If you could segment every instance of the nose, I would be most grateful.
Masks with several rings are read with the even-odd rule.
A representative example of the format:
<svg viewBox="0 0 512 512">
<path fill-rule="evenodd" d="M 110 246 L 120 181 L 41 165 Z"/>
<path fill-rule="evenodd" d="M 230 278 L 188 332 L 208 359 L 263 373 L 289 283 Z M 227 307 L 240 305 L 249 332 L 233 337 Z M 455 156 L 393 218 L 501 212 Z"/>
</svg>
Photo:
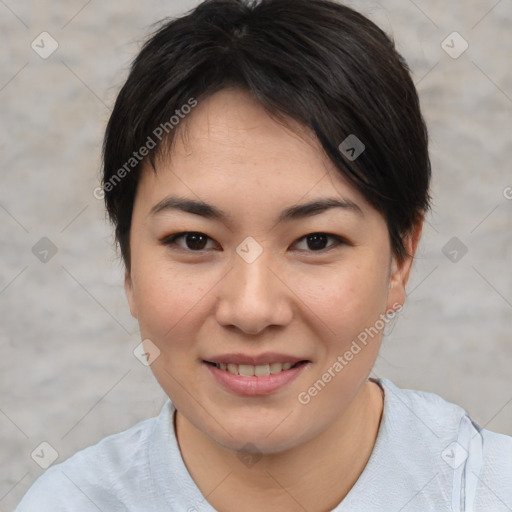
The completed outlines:
<svg viewBox="0 0 512 512">
<path fill-rule="evenodd" d="M 216 318 L 221 326 L 235 326 L 246 334 L 257 335 L 269 326 L 285 326 L 291 321 L 293 314 L 290 299 L 293 295 L 276 265 L 272 265 L 272 257 L 268 251 L 264 251 L 255 261 L 249 263 L 235 253 L 233 267 L 220 282 L 217 288 L 218 302 L 216 310 Z"/>
</svg>

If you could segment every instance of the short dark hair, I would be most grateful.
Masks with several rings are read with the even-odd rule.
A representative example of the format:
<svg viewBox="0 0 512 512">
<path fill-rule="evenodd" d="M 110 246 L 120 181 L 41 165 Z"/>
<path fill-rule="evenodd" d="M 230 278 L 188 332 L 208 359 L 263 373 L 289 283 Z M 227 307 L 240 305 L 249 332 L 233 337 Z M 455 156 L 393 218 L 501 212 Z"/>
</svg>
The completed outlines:
<svg viewBox="0 0 512 512">
<path fill-rule="evenodd" d="M 238 87 L 249 91 L 272 117 L 283 119 L 292 119 L 313 130 L 327 155 L 341 172 L 385 218 L 394 255 L 401 261 L 407 256 L 402 240 L 430 208 L 429 186 L 431 174 L 427 130 L 419 105 L 419 99 L 406 62 L 396 50 L 393 40 L 366 17 L 350 8 L 330 0 L 206 0 L 182 17 L 165 21 L 144 45 L 132 64 L 129 75 L 118 96 L 106 129 L 103 148 L 103 185 L 105 202 L 125 264 L 130 267 L 129 235 L 134 201 L 142 163 L 148 159 L 155 170 L 155 157 L 171 145 L 173 137 L 177 132 L 172 121 L 185 105 L 200 101 L 225 88 Z M 354 160 L 355 151 L 340 144 L 352 134 L 364 144 L 364 152 Z"/>
</svg>

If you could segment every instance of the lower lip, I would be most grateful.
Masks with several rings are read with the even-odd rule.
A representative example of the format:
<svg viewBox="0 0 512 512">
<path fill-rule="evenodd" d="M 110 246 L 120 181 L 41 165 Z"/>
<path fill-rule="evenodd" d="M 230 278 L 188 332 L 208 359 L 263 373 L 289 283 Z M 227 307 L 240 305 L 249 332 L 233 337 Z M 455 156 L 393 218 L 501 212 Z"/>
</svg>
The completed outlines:
<svg viewBox="0 0 512 512">
<path fill-rule="evenodd" d="M 261 396 L 271 394 L 281 389 L 295 379 L 307 367 L 309 363 L 303 363 L 294 368 L 288 370 L 284 370 L 276 374 L 271 374 L 267 376 L 259 377 L 254 376 L 248 377 L 233 374 L 228 371 L 220 369 L 210 364 L 203 362 L 203 363 L 219 383 L 231 391 L 239 395 L 246 396 Z"/>
</svg>

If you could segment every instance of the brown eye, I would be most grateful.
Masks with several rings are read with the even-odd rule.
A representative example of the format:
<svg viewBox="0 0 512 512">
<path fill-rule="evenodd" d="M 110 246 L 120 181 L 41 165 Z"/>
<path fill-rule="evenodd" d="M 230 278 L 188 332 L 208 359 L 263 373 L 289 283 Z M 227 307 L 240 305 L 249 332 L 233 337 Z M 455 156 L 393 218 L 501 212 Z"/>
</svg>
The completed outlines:
<svg viewBox="0 0 512 512">
<path fill-rule="evenodd" d="M 184 232 L 182 233 L 178 233 L 165 238 L 162 243 L 167 246 L 171 246 L 176 245 L 181 248 L 187 250 L 194 252 L 198 252 L 204 250 L 208 240 L 211 240 L 208 236 L 203 233 L 197 232 Z M 176 241 L 182 238 L 185 242 L 184 245 L 176 243 Z"/>
<path fill-rule="evenodd" d="M 302 250 L 306 250 L 309 252 L 315 252 L 326 251 L 336 247 L 346 242 L 340 237 L 335 235 L 323 233 L 311 233 L 299 239 L 299 243 L 305 240 L 307 249 L 299 249 Z M 326 247 L 328 239 L 334 239 L 336 243 Z"/>
</svg>

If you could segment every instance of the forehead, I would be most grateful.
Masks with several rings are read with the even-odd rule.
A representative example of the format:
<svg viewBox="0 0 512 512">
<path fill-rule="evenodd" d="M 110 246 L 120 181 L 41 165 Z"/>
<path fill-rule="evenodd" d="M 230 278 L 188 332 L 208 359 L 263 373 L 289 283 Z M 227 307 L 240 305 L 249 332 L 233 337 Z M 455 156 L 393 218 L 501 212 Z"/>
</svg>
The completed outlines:
<svg viewBox="0 0 512 512">
<path fill-rule="evenodd" d="M 216 93 L 200 103 L 196 108 L 184 121 L 181 137 L 176 137 L 178 153 L 206 158 L 212 152 L 218 153 L 227 150 L 232 154 L 242 153 L 248 155 L 264 157 L 268 156 L 293 157 L 285 153 L 288 149 L 293 148 L 305 155 L 313 156 L 317 159 L 321 150 L 320 144 L 310 129 L 289 118 L 284 121 L 273 118 L 269 114 L 248 91 L 230 88 Z M 263 143 L 266 150 L 262 155 L 260 150 Z"/>
<path fill-rule="evenodd" d="M 271 203 L 276 199 L 292 203 L 311 193 L 316 196 L 326 194 L 340 196 L 368 206 L 364 198 L 341 174 L 324 152 L 319 141 L 310 129 L 289 118 L 283 121 L 272 118 L 249 92 L 238 89 L 224 89 L 199 103 L 177 128 L 170 151 L 164 151 L 156 162 L 157 173 L 144 171 L 139 186 L 144 194 L 150 194 L 154 200 L 168 191 L 201 199 L 214 198 L 229 202 L 229 197 L 237 197 L 249 203 L 252 197 Z"/>
</svg>

